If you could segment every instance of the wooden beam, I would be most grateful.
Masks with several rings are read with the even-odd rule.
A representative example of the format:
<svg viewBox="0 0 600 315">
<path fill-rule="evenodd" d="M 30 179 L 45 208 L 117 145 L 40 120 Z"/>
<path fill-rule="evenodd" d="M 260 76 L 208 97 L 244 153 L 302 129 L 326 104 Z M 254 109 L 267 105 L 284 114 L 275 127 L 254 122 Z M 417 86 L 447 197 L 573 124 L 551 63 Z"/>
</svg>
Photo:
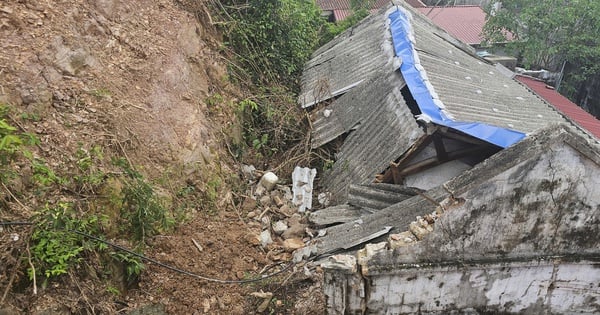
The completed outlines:
<svg viewBox="0 0 600 315">
<path fill-rule="evenodd" d="M 408 166 L 400 171 L 400 175 L 404 177 L 409 175 L 414 174 L 427 169 L 441 164 L 450 161 L 462 158 L 468 156 L 472 154 L 489 152 L 491 148 L 488 146 L 483 147 L 481 146 L 477 146 L 459 150 L 447 153 L 447 158 L 444 160 L 439 160 L 437 156 L 420 161 L 414 164 Z"/>
</svg>

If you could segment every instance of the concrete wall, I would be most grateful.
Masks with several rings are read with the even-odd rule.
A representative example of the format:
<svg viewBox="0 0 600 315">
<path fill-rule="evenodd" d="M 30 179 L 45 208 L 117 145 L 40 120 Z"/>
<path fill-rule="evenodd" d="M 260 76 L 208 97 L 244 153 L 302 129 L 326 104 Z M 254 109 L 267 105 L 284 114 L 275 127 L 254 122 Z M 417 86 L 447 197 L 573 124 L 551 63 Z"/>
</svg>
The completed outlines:
<svg viewBox="0 0 600 315">
<path fill-rule="evenodd" d="M 445 314 L 453 312 L 471 314 L 497 313 L 514 314 L 553 314 L 600 313 L 600 158 L 598 145 L 560 130 L 531 137 L 499 153 L 444 185 L 451 196 L 440 205 L 441 212 L 430 233 L 393 250 L 389 249 L 392 242 L 366 246 L 357 256 L 357 266 L 346 270 L 344 277 L 363 277 L 361 288 L 345 287 L 346 291 L 362 290 L 364 298 L 356 300 L 359 293 L 353 291 L 353 302 L 344 299 L 346 314 Z M 340 268 L 330 262 L 324 264 L 326 275 L 339 273 Z M 339 306 L 328 299 L 329 312 L 335 315 Z M 341 285 L 332 281 L 329 286 Z M 340 261 L 339 256 L 330 261 Z M 357 270 L 352 275 L 348 270 Z M 329 292 L 337 291 L 329 287 Z"/>
</svg>

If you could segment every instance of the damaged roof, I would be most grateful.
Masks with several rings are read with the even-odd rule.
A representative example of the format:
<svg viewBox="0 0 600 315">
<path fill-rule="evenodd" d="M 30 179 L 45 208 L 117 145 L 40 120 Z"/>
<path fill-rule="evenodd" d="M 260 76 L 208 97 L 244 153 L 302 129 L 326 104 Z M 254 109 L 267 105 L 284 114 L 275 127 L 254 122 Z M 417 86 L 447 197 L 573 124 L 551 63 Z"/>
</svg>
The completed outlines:
<svg viewBox="0 0 600 315">
<path fill-rule="evenodd" d="M 426 132 L 418 126 L 444 126 L 503 148 L 510 146 L 531 133 L 550 124 L 567 121 L 560 113 L 529 90 L 498 69 L 477 56 L 473 48 L 463 43 L 433 24 L 413 8 L 399 5 L 392 5 L 370 16 L 354 27 L 346 31 L 316 51 L 305 66 L 301 83 L 301 91 L 298 101 L 304 109 L 323 103 L 313 114 L 312 147 L 321 146 L 339 137 L 347 135 L 332 169 L 321 182 L 336 195 L 345 194 L 349 184 L 365 184 L 373 181 L 374 176 L 409 149 Z"/>
</svg>

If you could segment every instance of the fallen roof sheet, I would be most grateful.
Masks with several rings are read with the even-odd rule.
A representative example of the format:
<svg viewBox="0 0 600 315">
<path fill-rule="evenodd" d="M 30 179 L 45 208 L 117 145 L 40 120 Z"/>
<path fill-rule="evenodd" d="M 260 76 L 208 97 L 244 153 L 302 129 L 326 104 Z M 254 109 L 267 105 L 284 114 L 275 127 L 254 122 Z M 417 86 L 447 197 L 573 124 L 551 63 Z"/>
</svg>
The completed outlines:
<svg viewBox="0 0 600 315">
<path fill-rule="evenodd" d="M 367 214 L 348 222 L 327 228 L 326 233 L 323 237 L 314 239 L 310 245 L 312 251 L 318 255 L 328 254 L 350 249 L 362 242 L 368 242 L 389 232 L 396 233 L 408 230 L 411 223 L 418 216 L 423 216 L 445 208 L 444 204 L 459 202 L 455 198 L 474 190 L 480 189 L 481 197 L 480 203 L 495 197 L 494 192 L 485 190 L 491 187 L 486 184 L 489 180 L 511 169 L 517 174 L 521 165 L 521 172 L 528 170 L 527 165 L 528 160 L 537 163 L 540 156 L 546 153 L 551 145 L 564 144 L 576 151 L 592 163 L 600 164 L 600 148 L 598 144 L 592 141 L 577 130 L 566 124 L 548 126 L 540 130 L 511 147 L 501 151 L 478 165 L 441 185 L 380 210 L 372 214 Z M 518 181 L 518 174 L 503 180 L 504 182 Z M 518 190 L 514 192 L 503 192 L 509 194 L 518 194 Z M 423 258 L 428 259 L 426 253 Z M 406 258 L 412 259 L 413 255 Z M 581 171 L 581 165 L 577 165 Z"/>
<path fill-rule="evenodd" d="M 401 92 L 403 85 L 397 84 L 403 82 L 399 72 L 390 72 L 387 76 L 370 78 L 360 89 L 352 90 L 339 98 L 326 108 L 316 112 L 317 119 L 313 122 L 313 146 L 319 146 L 330 141 L 343 134 L 348 133 L 337 155 L 333 168 L 325 172 L 320 184 L 328 188 L 338 201 L 344 201 L 349 184 L 365 184 L 373 182 L 375 176 L 406 151 L 424 133 L 418 125 L 408 107 L 404 102 Z"/>
<path fill-rule="evenodd" d="M 422 190 L 398 185 L 381 183 L 363 185 L 350 185 L 348 195 L 348 200 L 346 204 L 338 205 L 316 211 L 310 214 L 309 221 L 318 226 L 330 225 L 332 224 L 349 222 L 357 219 L 361 216 L 373 213 L 403 201 L 416 195 L 423 192 Z"/>
<path fill-rule="evenodd" d="M 486 14 L 480 6 L 467 5 L 461 6 L 426 7 L 412 7 L 418 8 L 418 11 L 425 15 L 437 25 L 460 40 L 468 44 L 473 45 L 480 44 L 483 40 L 482 31 L 485 24 Z"/>
<path fill-rule="evenodd" d="M 544 82 L 531 77 L 519 75 L 515 78 L 524 84 L 553 106 L 562 113 L 568 117 L 581 127 L 593 135 L 598 139 L 600 139 L 600 120 L 593 116 L 559 93 L 553 88 L 548 86 Z"/>
</svg>

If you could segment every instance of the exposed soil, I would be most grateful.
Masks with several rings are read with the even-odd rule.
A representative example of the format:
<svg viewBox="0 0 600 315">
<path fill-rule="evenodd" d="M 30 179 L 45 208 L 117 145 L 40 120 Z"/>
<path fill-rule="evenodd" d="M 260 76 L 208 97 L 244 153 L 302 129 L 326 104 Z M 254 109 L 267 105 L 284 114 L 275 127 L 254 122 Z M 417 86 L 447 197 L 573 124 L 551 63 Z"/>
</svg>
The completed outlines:
<svg viewBox="0 0 600 315">
<path fill-rule="evenodd" d="M 18 125 L 20 131 L 33 133 L 42 141 L 32 153 L 58 172 L 66 172 L 73 167 L 74 153 L 80 148 L 102 147 L 106 157 L 124 157 L 142 173 L 164 190 L 158 192 L 172 198 L 181 187 L 192 186 L 205 190 L 214 173 L 228 180 L 220 185 L 211 212 L 193 205 L 185 209 L 185 219 L 174 231 L 154 237 L 145 253 L 160 261 L 207 277 L 236 280 L 252 278 L 268 267 L 266 273 L 282 269 L 277 263 L 290 260 L 290 254 L 281 254 L 274 258 L 272 253 L 282 253 L 282 238 L 274 237 L 274 244 L 263 247 L 256 240 L 264 226 L 270 223 L 248 214 L 265 212 L 272 222 L 287 215 L 267 210 L 267 205 L 254 202 L 243 188 L 245 183 L 224 142 L 236 129 L 231 108 L 209 109 L 206 99 L 217 93 L 227 101 L 239 99 L 243 92 L 228 81 L 226 56 L 220 48 L 222 43 L 218 30 L 212 25 L 209 10 L 202 1 L 140 0 L 9 0 L 0 2 L 0 103 L 9 105 L 12 110 L 10 123 Z M 25 248 L 30 226 L 0 229 L 0 243 L 13 245 L 2 247 L 0 266 L 0 313 L 63 314 L 71 313 L 202 314 L 250 314 L 258 312 L 265 299 L 250 293 L 263 291 L 275 294 L 263 312 L 286 314 L 323 314 L 323 297 L 319 292 L 318 272 L 313 270 L 307 275 L 301 266 L 295 266 L 278 276 L 252 284 L 220 284 L 197 279 L 148 263 L 137 283 L 124 283 L 116 295 L 93 276 L 93 267 L 86 263 L 34 294 L 32 283 L 12 268 L 24 254 L 15 254 L 14 248 Z M 59 191 L 47 200 L 41 200 L 28 190 L 30 171 L 21 163 L 20 176 L 4 189 L 0 188 L 0 221 L 28 220 L 35 210 L 47 203 L 68 198 Z"/>
</svg>

